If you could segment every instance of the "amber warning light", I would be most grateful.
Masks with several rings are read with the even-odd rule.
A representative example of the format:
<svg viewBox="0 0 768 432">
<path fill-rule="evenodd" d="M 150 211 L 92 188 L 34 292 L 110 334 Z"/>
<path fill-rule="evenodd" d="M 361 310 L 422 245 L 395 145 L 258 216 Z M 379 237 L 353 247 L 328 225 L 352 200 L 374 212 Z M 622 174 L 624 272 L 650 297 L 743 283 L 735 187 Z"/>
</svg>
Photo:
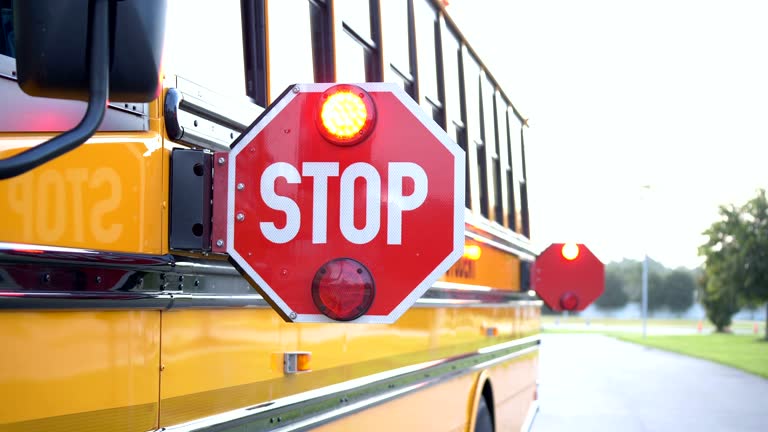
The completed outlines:
<svg viewBox="0 0 768 432">
<path fill-rule="evenodd" d="M 567 260 L 571 261 L 576 259 L 579 255 L 579 246 L 574 243 L 565 243 L 562 247 L 561 252 L 562 256 Z"/>
<path fill-rule="evenodd" d="M 330 88 L 321 95 L 317 118 L 318 128 L 325 139 L 334 144 L 344 146 L 358 144 L 368 136 L 375 125 L 376 113 L 375 106 L 370 96 L 362 89 L 353 85 L 338 85 Z"/>
<path fill-rule="evenodd" d="M 465 244 L 463 257 L 472 261 L 475 261 L 481 258 L 482 253 L 482 249 L 477 245 Z"/>
</svg>

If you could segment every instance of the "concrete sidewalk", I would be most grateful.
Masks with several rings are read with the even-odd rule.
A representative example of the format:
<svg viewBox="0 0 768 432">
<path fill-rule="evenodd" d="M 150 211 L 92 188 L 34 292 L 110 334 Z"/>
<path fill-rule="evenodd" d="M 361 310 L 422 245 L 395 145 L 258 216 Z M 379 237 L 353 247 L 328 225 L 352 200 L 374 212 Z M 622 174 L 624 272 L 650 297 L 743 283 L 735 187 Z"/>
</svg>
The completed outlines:
<svg viewBox="0 0 768 432">
<path fill-rule="evenodd" d="M 728 367 L 706 361 L 625 342 L 607 336 L 588 334 L 543 334 L 540 359 L 539 412 L 533 423 L 532 432 L 567 431 L 729 431 L 768 431 L 768 380 Z"/>
</svg>

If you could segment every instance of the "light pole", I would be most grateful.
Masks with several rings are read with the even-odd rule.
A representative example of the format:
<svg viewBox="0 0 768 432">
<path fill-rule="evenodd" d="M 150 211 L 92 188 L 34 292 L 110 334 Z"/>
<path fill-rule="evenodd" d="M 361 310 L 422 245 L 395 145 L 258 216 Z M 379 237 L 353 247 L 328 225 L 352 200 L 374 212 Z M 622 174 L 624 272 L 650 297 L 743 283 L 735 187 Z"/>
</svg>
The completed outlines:
<svg viewBox="0 0 768 432">
<path fill-rule="evenodd" d="M 647 333 L 647 321 L 648 299 L 648 238 L 646 233 L 643 243 L 644 253 L 644 257 L 642 269 L 642 297 L 641 304 L 642 326 L 642 336 L 645 340 Z M 646 201 L 648 192 L 650 189 L 650 185 L 642 185 L 641 200 Z M 648 214 L 647 207 L 647 202 L 643 205 L 646 215 Z M 643 221 L 647 223 L 647 217 Z"/>
<path fill-rule="evenodd" d="M 642 336 L 645 340 L 647 332 L 647 319 L 648 297 L 648 260 L 647 247 L 646 249 L 642 269 Z"/>
</svg>

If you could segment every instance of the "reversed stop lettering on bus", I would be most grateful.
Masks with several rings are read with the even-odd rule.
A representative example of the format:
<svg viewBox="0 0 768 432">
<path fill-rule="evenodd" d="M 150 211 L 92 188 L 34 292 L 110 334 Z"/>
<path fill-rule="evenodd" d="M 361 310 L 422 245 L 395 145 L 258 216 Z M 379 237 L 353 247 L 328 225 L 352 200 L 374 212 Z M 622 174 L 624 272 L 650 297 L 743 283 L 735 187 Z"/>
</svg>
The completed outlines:
<svg viewBox="0 0 768 432">
<path fill-rule="evenodd" d="M 259 192 L 264 203 L 270 208 L 285 214 L 285 223 L 281 228 L 273 221 L 260 221 L 260 231 L 271 243 L 282 244 L 290 242 L 299 233 L 302 223 L 307 223 L 307 216 L 311 218 L 312 244 L 325 244 L 327 240 L 328 211 L 339 211 L 339 229 L 344 238 L 353 244 L 368 244 L 380 234 L 382 214 L 382 185 L 381 175 L 373 165 L 363 162 L 353 163 L 340 172 L 339 162 L 305 162 L 301 164 L 301 171 L 291 163 L 277 162 L 268 166 L 261 175 Z M 387 223 L 386 244 L 399 246 L 402 242 L 403 213 L 417 209 L 424 203 L 428 192 L 428 178 L 423 168 L 413 162 L 389 162 L 387 166 L 387 190 L 386 213 Z M 311 215 L 302 215 L 299 205 L 293 198 L 277 194 L 275 186 L 279 177 L 289 184 L 301 184 L 303 178 L 312 177 L 312 203 Z M 354 224 L 355 213 L 364 210 L 355 208 L 356 197 L 355 182 L 359 179 L 365 180 L 365 195 L 364 224 L 360 229 Z M 339 188 L 340 204 L 338 209 L 328 209 L 328 178 L 340 176 Z M 404 184 L 406 178 L 412 179 L 413 191 L 406 195 Z"/>
</svg>

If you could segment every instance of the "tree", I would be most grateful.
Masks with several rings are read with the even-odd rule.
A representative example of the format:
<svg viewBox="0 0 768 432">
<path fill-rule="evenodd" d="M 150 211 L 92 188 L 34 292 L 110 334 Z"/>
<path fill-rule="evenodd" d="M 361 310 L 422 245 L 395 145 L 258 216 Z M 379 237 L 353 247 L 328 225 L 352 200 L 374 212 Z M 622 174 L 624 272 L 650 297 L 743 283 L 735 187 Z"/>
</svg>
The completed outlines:
<svg viewBox="0 0 768 432">
<path fill-rule="evenodd" d="M 746 305 L 768 302 L 768 201 L 765 190 L 760 189 L 756 197 L 740 207 L 733 205 L 719 207 L 721 219 L 712 224 L 704 233 L 709 239 L 699 249 L 699 254 L 705 256 L 705 277 L 707 284 L 704 290 L 705 307 L 713 302 L 719 306 L 726 303 L 728 307 L 722 309 L 728 311 Z M 768 341 L 768 324 L 765 337 Z"/>
<path fill-rule="evenodd" d="M 624 282 L 624 289 L 628 296 L 630 302 L 640 302 L 642 296 L 641 292 L 642 282 L 642 261 L 623 259 L 621 262 L 611 263 L 606 266 L 606 270 L 614 270 L 618 272 Z M 669 270 L 662 264 L 657 262 L 648 257 L 648 268 L 649 274 L 654 273 L 665 274 Z"/>
<path fill-rule="evenodd" d="M 705 282 L 704 286 L 702 302 L 706 310 L 707 317 L 715 326 L 717 332 L 725 332 L 730 325 L 734 314 L 738 312 L 739 308 L 736 298 L 736 294 L 733 290 L 733 286 L 726 286 L 724 287 L 719 285 L 719 279 L 711 280 L 704 275 Z"/>
<path fill-rule="evenodd" d="M 673 312 L 683 312 L 690 308 L 693 304 L 694 298 L 694 294 L 696 290 L 696 283 L 690 271 L 683 269 L 678 269 L 672 271 L 664 277 L 662 284 L 664 300 L 664 304 Z"/>
<path fill-rule="evenodd" d="M 659 309 L 667 304 L 664 289 L 662 276 L 658 272 L 649 270 L 647 283 L 648 295 L 647 299 L 648 303 L 648 311 L 654 311 Z"/>
<path fill-rule="evenodd" d="M 596 301 L 596 306 L 601 309 L 617 309 L 626 305 L 629 299 L 628 295 L 624 290 L 624 281 L 621 275 L 617 271 L 607 267 L 605 275 L 605 291 Z"/>
</svg>

